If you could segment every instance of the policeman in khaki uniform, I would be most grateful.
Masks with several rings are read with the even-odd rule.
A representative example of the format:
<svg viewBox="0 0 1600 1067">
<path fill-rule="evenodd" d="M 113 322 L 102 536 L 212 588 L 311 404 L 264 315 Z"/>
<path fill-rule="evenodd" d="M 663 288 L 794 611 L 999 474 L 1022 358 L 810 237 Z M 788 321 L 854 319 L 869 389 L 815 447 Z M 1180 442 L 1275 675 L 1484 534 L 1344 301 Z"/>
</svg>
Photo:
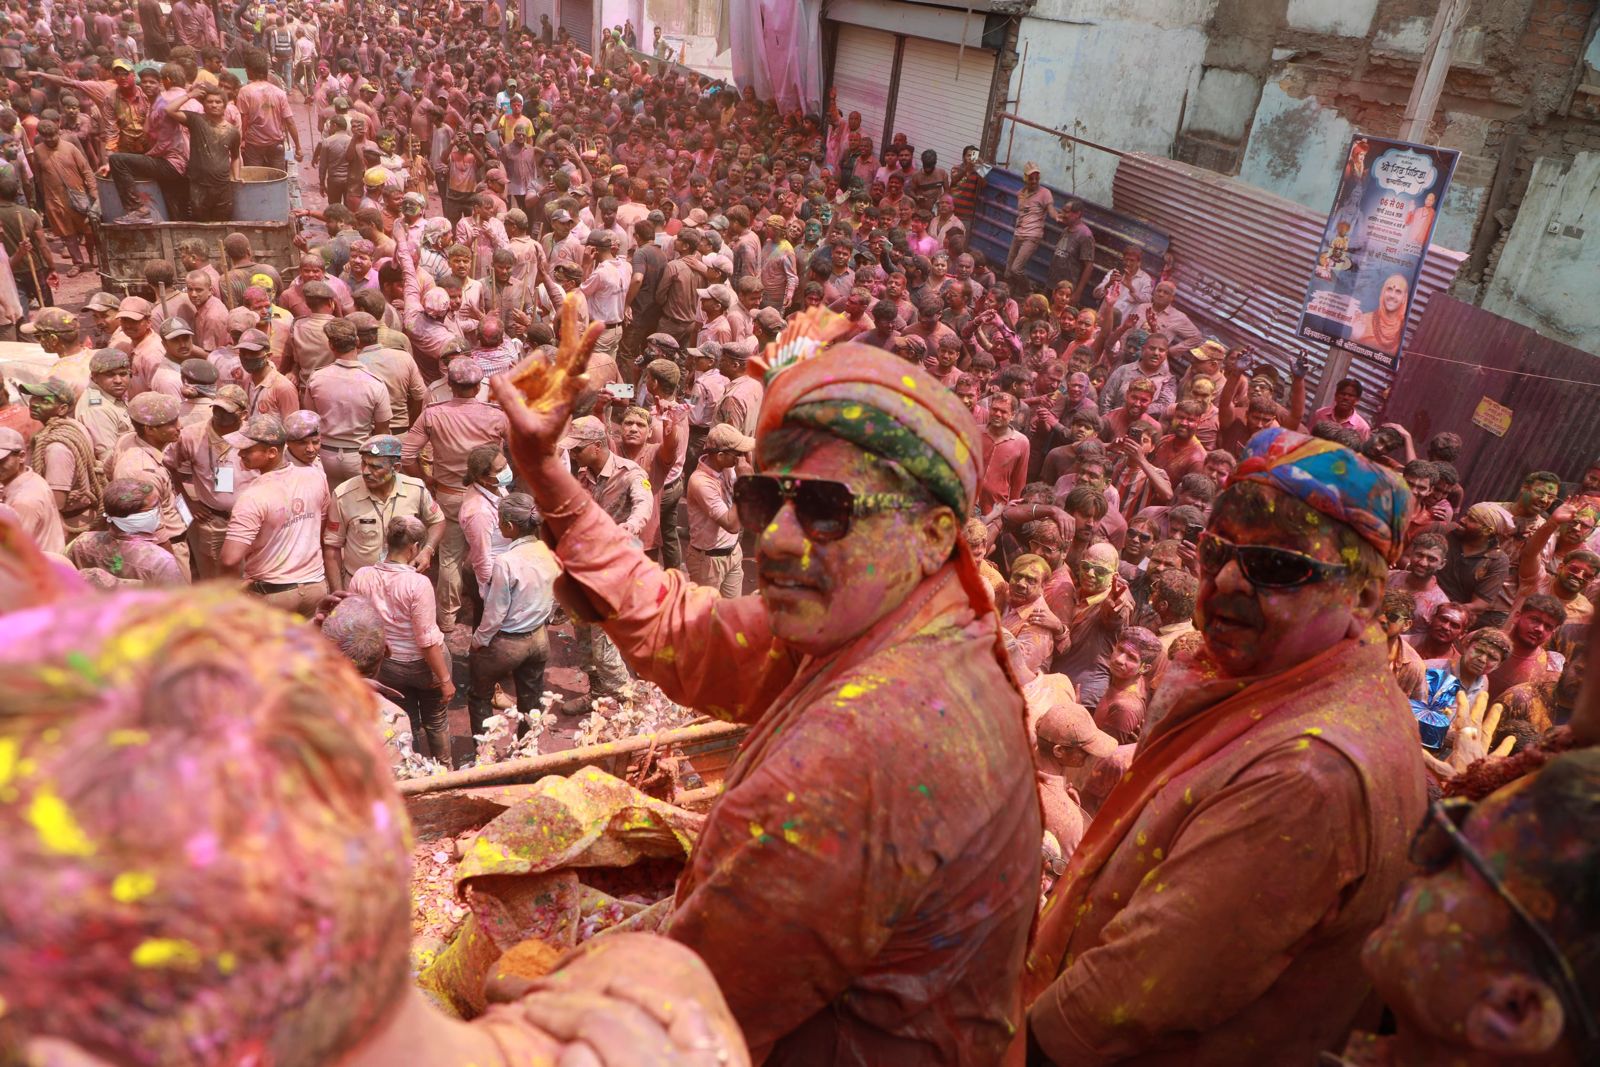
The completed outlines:
<svg viewBox="0 0 1600 1067">
<path fill-rule="evenodd" d="M 335 490 L 323 534 L 325 568 L 332 591 L 344 590 L 351 575 L 362 567 L 377 564 L 385 558 L 385 532 L 392 519 L 406 515 L 420 519 L 427 528 L 427 538 L 412 566 L 425 572 L 434 558 L 445 531 L 445 515 L 421 480 L 398 472 L 403 444 L 397 436 L 383 435 L 370 438 L 359 450 L 360 474 L 341 483 Z"/>
</svg>

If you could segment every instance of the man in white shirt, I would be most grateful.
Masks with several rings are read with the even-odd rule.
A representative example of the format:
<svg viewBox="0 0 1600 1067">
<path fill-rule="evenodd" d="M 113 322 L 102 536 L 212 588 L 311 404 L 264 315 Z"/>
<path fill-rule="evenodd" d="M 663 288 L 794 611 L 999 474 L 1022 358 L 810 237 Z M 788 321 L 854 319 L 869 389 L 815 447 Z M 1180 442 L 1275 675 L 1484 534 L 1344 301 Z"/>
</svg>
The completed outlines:
<svg viewBox="0 0 1600 1067">
<path fill-rule="evenodd" d="M 597 387 L 622 380 L 616 361 L 626 309 L 626 295 L 632 279 L 631 265 L 616 257 L 617 243 L 615 234 L 606 229 L 594 229 L 585 242 L 588 251 L 585 257 L 590 271 L 579 287 L 589 302 L 591 320 L 603 323 L 605 329 L 596 343 L 587 374 L 592 384 Z"/>
<path fill-rule="evenodd" d="M 531 496 L 516 492 L 504 498 L 498 506 L 499 534 L 510 542 L 505 552 L 494 559 L 480 622 L 472 637 L 469 663 L 471 675 L 468 705 L 472 733 L 483 733 L 484 722 L 492 713 L 492 700 L 496 684 L 509 677 L 515 692 L 518 710 L 527 718 L 517 726 L 518 737 L 527 731 L 527 719 L 539 717 L 549 648 L 546 626 L 554 609 L 553 584 L 561 568 L 550 549 L 538 538 L 539 514 Z"/>
</svg>

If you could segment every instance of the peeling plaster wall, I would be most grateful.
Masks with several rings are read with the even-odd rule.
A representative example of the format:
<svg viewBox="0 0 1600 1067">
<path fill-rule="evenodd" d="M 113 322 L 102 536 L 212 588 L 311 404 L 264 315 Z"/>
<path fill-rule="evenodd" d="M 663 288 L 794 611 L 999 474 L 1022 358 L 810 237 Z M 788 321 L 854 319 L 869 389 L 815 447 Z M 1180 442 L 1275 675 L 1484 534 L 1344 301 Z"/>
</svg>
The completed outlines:
<svg viewBox="0 0 1600 1067">
<path fill-rule="evenodd" d="M 1040 0 L 1018 25 L 1019 67 L 1011 82 L 1012 109 L 1027 118 L 1117 149 L 1164 155 L 1233 176 L 1322 212 L 1331 202 L 1346 145 L 1354 131 L 1395 136 L 1441 0 Z M 1435 116 L 1423 140 L 1461 152 L 1451 191 L 1441 206 L 1435 241 L 1472 253 L 1454 294 L 1471 301 L 1483 298 L 1540 160 L 1551 160 L 1561 172 L 1582 152 L 1600 152 L 1600 36 L 1589 33 L 1597 0 L 1472 0 L 1453 47 L 1452 66 Z M 1029 158 L 1041 163 L 1050 181 L 1097 200 L 1107 200 L 1115 159 L 1090 148 L 1065 146 L 1049 134 L 1006 123 L 1001 125 L 996 158 L 1016 169 Z M 1527 315 L 1563 331 L 1559 307 L 1540 307 Z M 1515 302 L 1533 291 L 1516 285 L 1501 299 Z M 1503 188 L 1498 200 L 1490 202 L 1497 175 Z M 1588 328 L 1577 309 L 1570 326 Z M 1600 306 L 1600 299 L 1580 294 L 1587 307 Z"/>
<path fill-rule="evenodd" d="M 1169 155 L 1183 114 L 1197 84 L 1208 41 L 1207 26 L 1216 0 L 1041 0 L 1020 24 L 1017 45 L 1018 65 L 1012 77 L 1012 110 L 1026 118 L 1120 150 Z M 1108 205 L 1116 158 L 1083 146 L 1071 146 L 1044 132 L 1007 123 L 996 150 L 998 158 L 1017 171 L 1026 160 L 1038 162 L 1054 184 Z"/>
</svg>

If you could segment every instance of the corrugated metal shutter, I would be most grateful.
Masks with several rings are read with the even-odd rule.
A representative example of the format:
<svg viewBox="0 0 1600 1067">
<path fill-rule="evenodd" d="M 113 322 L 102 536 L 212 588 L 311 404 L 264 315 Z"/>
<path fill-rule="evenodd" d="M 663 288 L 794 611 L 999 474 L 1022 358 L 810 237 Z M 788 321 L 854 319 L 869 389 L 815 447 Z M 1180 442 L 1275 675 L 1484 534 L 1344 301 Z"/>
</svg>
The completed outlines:
<svg viewBox="0 0 1600 1067">
<path fill-rule="evenodd" d="M 919 166 L 921 151 L 931 148 L 937 151 L 939 164 L 947 169 L 959 162 L 963 146 L 981 144 L 989 112 L 989 98 L 995 63 L 994 53 L 974 46 L 965 48 L 917 37 L 905 38 L 894 120 L 895 132 L 903 132 L 917 152 Z"/>
<path fill-rule="evenodd" d="M 1310 351 L 1314 368 L 1321 366 L 1327 349 L 1296 335 L 1307 280 L 1316 264 L 1326 217 L 1297 203 L 1219 174 L 1167 159 L 1132 152 L 1120 159 L 1113 183 L 1113 207 L 1145 221 L 1168 235 L 1179 261 L 1177 306 L 1205 333 L 1214 333 L 1228 345 L 1251 343 L 1286 376 L 1299 350 Z M 1432 294 L 1449 288 L 1466 255 L 1434 245 L 1430 247 L 1410 310 L 1408 342 Z M 1394 380 L 1394 372 L 1357 355 L 1351 361 L 1350 374 L 1366 386 L 1362 407 L 1370 415 Z M 1316 395 L 1320 374 L 1314 369 L 1308 383 L 1308 400 Z"/>
<path fill-rule="evenodd" d="M 838 108 L 844 116 L 857 111 L 862 115 L 861 130 L 872 138 L 875 149 L 881 149 L 883 142 L 883 125 L 895 53 L 895 35 L 886 32 L 840 23 L 834 62 L 832 86 L 836 89 Z"/>
<path fill-rule="evenodd" d="M 574 40 L 582 51 L 593 54 L 593 31 L 594 19 L 593 0 L 560 0 L 560 15 L 559 24 Z"/>
</svg>

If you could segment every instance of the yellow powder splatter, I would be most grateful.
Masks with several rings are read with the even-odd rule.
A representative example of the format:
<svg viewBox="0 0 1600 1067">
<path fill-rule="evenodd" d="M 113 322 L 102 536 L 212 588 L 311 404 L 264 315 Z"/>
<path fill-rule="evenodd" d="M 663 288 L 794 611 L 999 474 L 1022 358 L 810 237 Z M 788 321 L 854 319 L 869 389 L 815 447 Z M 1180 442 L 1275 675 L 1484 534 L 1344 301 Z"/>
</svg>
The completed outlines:
<svg viewBox="0 0 1600 1067">
<path fill-rule="evenodd" d="M 196 946 L 186 940 L 166 938 L 151 938 L 140 943 L 130 955 L 131 962 L 139 968 L 165 968 L 194 969 L 201 964 L 201 956 Z"/>
<path fill-rule="evenodd" d="M 147 897 L 155 891 L 157 883 L 155 877 L 148 872 L 138 871 L 126 871 L 117 875 L 112 884 L 111 893 L 114 900 L 124 904 L 131 904 Z"/>
<path fill-rule="evenodd" d="M 110 747 L 122 747 L 148 744 L 150 740 L 150 735 L 147 730 L 137 729 L 119 729 L 111 732 L 107 737 Z"/>
<path fill-rule="evenodd" d="M 906 388 L 914 390 L 917 386 L 917 384 L 914 378 L 908 375 L 903 375 L 901 381 Z"/>
<path fill-rule="evenodd" d="M 749 643 L 748 639 L 743 632 L 736 632 L 735 637 L 735 642 L 742 648 L 749 648 Z"/>
<path fill-rule="evenodd" d="M 854 699 L 870 692 L 870 688 L 856 684 L 851 683 L 841 687 L 840 694 L 843 699 Z"/>
<path fill-rule="evenodd" d="M 235 953 L 226 950 L 218 954 L 217 961 L 218 970 L 224 975 L 230 975 L 237 967 L 237 957 Z"/>
<path fill-rule="evenodd" d="M 1321 736 L 1324 731 L 1320 728 L 1311 727 L 1307 729 L 1305 733 L 1312 736 Z"/>
<path fill-rule="evenodd" d="M 764 828 L 760 824 L 752 822 L 749 827 L 752 838 L 759 840 L 765 836 Z"/>
<path fill-rule="evenodd" d="M 16 772 L 17 765 L 18 745 L 14 738 L 0 738 L 0 786 L 4 786 L 10 783 Z"/>
<path fill-rule="evenodd" d="M 845 418 L 851 420 L 861 419 L 864 411 L 862 406 L 858 404 L 850 404 L 842 409 L 842 413 Z"/>
<path fill-rule="evenodd" d="M 88 856 L 94 854 L 95 846 L 82 829 L 65 803 L 47 787 L 37 792 L 29 808 L 28 817 L 42 844 L 48 851 L 63 855 Z"/>
</svg>

